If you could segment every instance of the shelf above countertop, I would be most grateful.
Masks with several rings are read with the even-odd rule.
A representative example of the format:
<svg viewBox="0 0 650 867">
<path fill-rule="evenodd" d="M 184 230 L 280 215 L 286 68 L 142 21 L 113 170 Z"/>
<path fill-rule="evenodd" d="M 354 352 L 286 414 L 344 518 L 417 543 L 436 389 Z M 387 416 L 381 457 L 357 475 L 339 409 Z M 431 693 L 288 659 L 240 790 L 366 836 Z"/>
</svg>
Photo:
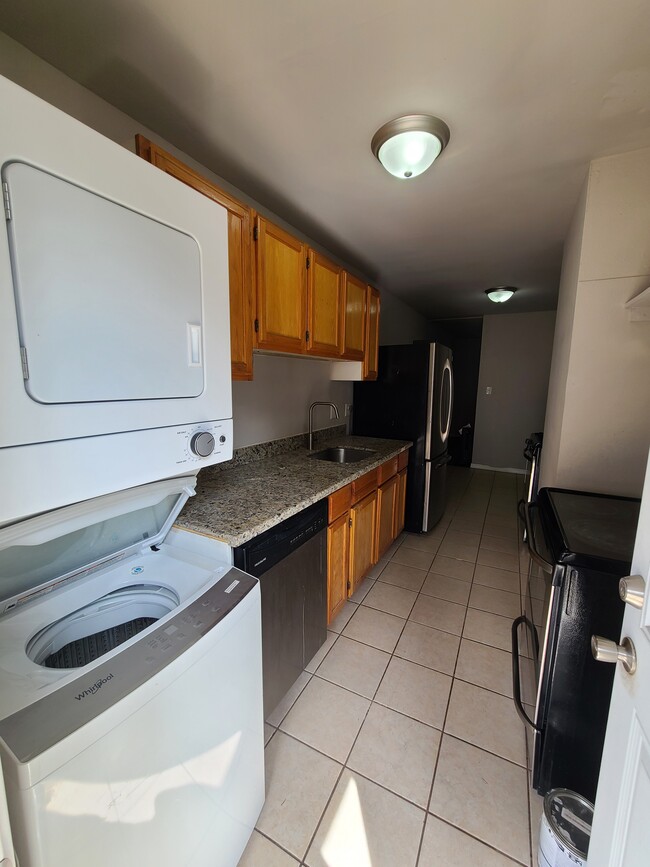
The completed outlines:
<svg viewBox="0 0 650 867">
<path fill-rule="evenodd" d="M 346 485 L 404 451 L 413 444 L 409 441 L 350 436 L 338 436 L 323 442 L 315 450 L 297 449 L 216 472 L 207 467 L 199 473 L 195 496 L 189 500 L 176 522 L 176 526 L 219 539 L 232 547 L 238 546 Z M 330 447 L 341 446 L 371 449 L 375 452 L 364 460 L 354 463 L 340 464 L 314 459 L 312 455 Z"/>
</svg>

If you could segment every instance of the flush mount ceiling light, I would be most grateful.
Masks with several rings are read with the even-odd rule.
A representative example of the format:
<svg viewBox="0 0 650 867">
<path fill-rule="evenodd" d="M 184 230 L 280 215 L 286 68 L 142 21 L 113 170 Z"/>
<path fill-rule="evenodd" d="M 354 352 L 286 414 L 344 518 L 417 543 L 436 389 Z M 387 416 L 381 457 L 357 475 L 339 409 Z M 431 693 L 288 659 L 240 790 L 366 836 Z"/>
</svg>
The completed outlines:
<svg viewBox="0 0 650 867">
<path fill-rule="evenodd" d="M 440 119 L 429 115 L 408 115 L 390 121 L 382 126 L 373 136 L 371 147 L 373 153 L 388 172 L 399 178 L 406 179 L 418 176 L 429 168 L 449 142 L 450 134 L 449 126 Z"/>
<path fill-rule="evenodd" d="M 486 289 L 485 292 L 490 300 L 496 303 L 503 303 L 509 300 L 517 290 L 516 287 L 508 286 L 501 286 L 497 287 L 494 287 L 490 289 Z"/>
</svg>

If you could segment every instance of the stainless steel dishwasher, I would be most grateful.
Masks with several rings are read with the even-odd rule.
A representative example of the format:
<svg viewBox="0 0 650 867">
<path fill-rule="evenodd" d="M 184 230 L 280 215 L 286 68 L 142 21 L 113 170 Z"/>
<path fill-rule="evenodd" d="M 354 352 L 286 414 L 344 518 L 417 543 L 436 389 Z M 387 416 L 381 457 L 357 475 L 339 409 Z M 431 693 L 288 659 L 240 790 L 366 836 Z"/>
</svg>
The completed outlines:
<svg viewBox="0 0 650 867">
<path fill-rule="evenodd" d="M 265 718 L 271 713 L 327 638 L 327 501 L 323 500 L 289 518 L 234 550 L 234 565 L 259 579 L 261 592 L 264 705 Z"/>
</svg>

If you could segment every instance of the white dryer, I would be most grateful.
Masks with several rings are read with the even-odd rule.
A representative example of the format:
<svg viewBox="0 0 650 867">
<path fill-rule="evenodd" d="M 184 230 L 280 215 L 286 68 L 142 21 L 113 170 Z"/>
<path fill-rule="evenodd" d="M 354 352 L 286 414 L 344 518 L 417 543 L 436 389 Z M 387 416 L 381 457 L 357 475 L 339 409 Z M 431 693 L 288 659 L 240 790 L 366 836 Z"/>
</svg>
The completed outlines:
<svg viewBox="0 0 650 867">
<path fill-rule="evenodd" d="M 235 867 L 264 802 L 260 595 L 258 581 L 224 563 L 220 543 L 171 526 L 195 485 L 194 475 L 149 484 L 61 509 L 0 530 L 0 586 L 5 590 L 0 628 L 0 753 L 14 845 L 20 867 L 143 867 Z"/>
</svg>

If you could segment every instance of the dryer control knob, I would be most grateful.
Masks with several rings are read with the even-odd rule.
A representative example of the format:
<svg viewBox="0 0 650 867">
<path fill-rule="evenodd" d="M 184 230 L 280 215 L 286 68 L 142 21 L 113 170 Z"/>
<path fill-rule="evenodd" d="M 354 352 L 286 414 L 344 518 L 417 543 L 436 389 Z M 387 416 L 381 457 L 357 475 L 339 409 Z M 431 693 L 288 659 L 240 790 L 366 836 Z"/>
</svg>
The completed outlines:
<svg viewBox="0 0 650 867">
<path fill-rule="evenodd" d="M 204 431 L 193 435 L 190 442 L 190 449 L 196 456 L 204 458 L 209 456 L 214 452 L 215 441 L 213 435 Z"/>
</svg>

